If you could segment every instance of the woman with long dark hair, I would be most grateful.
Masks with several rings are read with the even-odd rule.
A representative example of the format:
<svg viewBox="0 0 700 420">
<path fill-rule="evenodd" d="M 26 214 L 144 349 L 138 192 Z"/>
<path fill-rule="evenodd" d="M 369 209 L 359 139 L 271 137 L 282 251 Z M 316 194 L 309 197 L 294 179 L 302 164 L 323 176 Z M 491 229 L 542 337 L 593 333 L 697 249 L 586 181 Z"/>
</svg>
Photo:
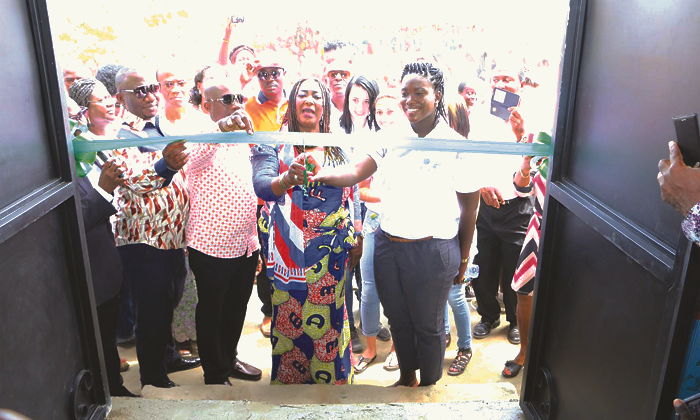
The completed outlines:
<svg viewBox="0 0 700 420">
<path fill-rule="evenodd" d="M 384 180 L 382 191 L 381 223 L 375 234 L 375 278 L 378 295 L 390 324 L 401 374 L 394 386 L 425 386 L 434 384 L 442 377 L 445 349 L 444 311 L 449 291 L 456 279 L 462 279 L 467 267 L 479 200 L 479 173 L 464 176 L 464 165 L 472 162 L 448 152 L 379 149 L 351 168 L 334 170 L 323 169 L 311 180 L 337 186 L 354 184 L 369 177 L 381 166 Z M 401 77 L 401 96 L 400 105 L 410 124 L 393 124 L 398 130 L 382 130 L 380 134 L 402 137 L 449 139 L 460 138 L 445 122 L 444 83 L 442 71 L 426 61 L 405 65 Z M 415 373 L 420 368 L 420 384 Z"/>
<path fill-rule="evenodd" d="M 379 127 L 376 120 L 375 113 L 375 102 L 379 93 L 379 87 L 375 80 L 366 78 L 365 76 L 359 75 L 350 80 L 345 91 L 345 101 L 343 111 L 340 120 L 340 126 L 348 135 L 361 129 L 368 129 L 372 131 L 378 131 Z"/>
<path fill-rule="evenodd" d="M 285 146 L 280 149 L 262 145 L 252 147 L 253 182 L 256 194 L 267 202 L 259 224 L 263 240 L 263 249 L 267 256 L 267 274 L 271 280 L 273 309 L 272 326 L 272 362 L 271 380 L 273 384 L 347 384 L 353 382 L 352 357 L 349 346 L 349 329 L 344 301 L 345 269 L 349 256 L 359 260 L 355 230 L 349 214 L 349 199 L 351 188 L 334 187 L 318 183 L 305 183 L 303 165 L 294 161 L 298 157 L 311 156 L 319 165 L 335 167 L 347 163 L 347 157 L 339 147 Z M 289 132 L 328 133 L 331 103 L 328 89 L 316 79 L 301 79 L 290 90 L 289 105 L 283 123 Z"/>
</svg>

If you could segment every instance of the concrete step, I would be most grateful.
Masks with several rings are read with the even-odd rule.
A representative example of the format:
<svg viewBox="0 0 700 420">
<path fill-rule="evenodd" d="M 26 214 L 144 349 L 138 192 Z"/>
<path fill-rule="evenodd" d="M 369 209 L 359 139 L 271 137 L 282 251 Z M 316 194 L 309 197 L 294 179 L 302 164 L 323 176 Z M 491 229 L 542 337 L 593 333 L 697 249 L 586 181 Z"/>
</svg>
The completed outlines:
<svg viewBox="0 0 700 420">
<path fill-rule="evenodd" d="M 353 419 L 441 419 L 464 418 L 482 420 L 524 420 L 525 417 L 519 407 L 517 391 L 511 383 L 437 385 L 424 388 L 391 388 L 369 385 L 337 386 L 307 385 L 273 386 L 267 384 L 251 383 L 241 384 L 239 380 L 233 387 L 196 385 L 182 386 L 171 389 L 161 389 L 148 386 L 142 390 L 142 398 L 113 398 L 113 407 L 108 419 L 216 419 L 220 418 L 233 419 L 321 419 L 334 418 Z"/>
</svg>

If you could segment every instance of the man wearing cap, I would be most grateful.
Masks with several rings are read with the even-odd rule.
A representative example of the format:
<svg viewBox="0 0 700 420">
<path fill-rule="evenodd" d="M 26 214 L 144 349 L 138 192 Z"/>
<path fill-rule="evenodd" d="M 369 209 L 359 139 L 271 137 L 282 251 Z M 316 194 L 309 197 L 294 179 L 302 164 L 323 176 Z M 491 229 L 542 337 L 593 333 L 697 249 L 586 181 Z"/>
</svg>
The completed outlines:
<svg viewBox="0 0 700 420">
<path fill-rule="evenodd" d="M 185 168 L 190 198 L 190 214 L 187 226 L 188 251 L 190 267 L 194 274 L 198 296 L 196 311 L 196 323 L 198 347 L 204 373 L 205 384 L 231 385 L 229 377 L 247 380 L 260 380 L 262 371 L 238 359 L 237 347 L 245 320 L 247 305 L 252 292 L 260 247 L 256 227 L 256 198 L 252 184 L 252 170 L 249 161 L 250 151 L 247 144 L 198 144 L 190 146 L 189 160 Z M 214 78 L 204 80 L 202 106 L 221 131 L 246 130 L 250 135 L 253 131 L 252 123 L 243 109 L 241 95 L 228 87 L 237 84 L 231 78 Z"/>
<path fill-rule="evenodd" d="M 250 116 L 256 131 L 279 131 L 283 117 L 287 111 L 288 103 L 284 89 L 285 70 L 277 52 L 262 52 L 255 61 L 254 74 L 258 79 L 261 91 L 254 97 L 249 98 L 245 106 L 246 113 Z M 262 261 L 262 268 L 259 273 L 256 284 L 258 296 L 262 303 L 263 319 L 260 328 L 261 333 L 266 337 L 270 336 L 271 330 L 272 312 L 271 293 L 265 269 L 266 262 L 264 255 L 261 255 Z M 258 198 L 258 216 L 264 203 Z"/>
<path fill-rule="evenodd" d="M 480 273 L 472 282 L 481 319 L 473 328 L 473 338 L 482 339 L 490 335 L 492 329 L 497 328 L 501 322 L 501 309 L 497 297 L 500 285 L 502 290 L 506 316 L 506 320 L 509 324 L 507 336 L 508 341 L 515 345 L 520 345 L 520 330 L 518 326 L 519 310 L 520 295 L 524 290 L 517 293 L 510 286 L 534 208 L 532 182 L 530 176 L 529 160 L 516 156 L 500 156 L 490 168 L 495 175 L 490 186 L 481 189 L 481 204 L 476 224 L 478 253 L 474 258 L 474 264 L 479 266 Z M 504 120 L 489 113 L 490 106 L 483 109 L 470 115 L 471 130 L 469 139 L 486 139 L 503 142 L 514 142 L 529 137 L 522 114 L 522 107 L 512 108 L 509 120 Z M 518 95 L 522 87 L 516 66 L 506 61 L 493 71 L 491 78 L 491 90 L 498 88 Z M 506 365 L 503 375 L 509 377 L 516 376 L 520 369 L 511 366 L 522 366 L 522 360 L 516 360 Z M 529 182 L 525 188 L 516 183 L 516 179 Z"/>
<path fill-rule="evenodd" d="M 286 112 L 288 103 L 284 89 L 284 82 L 285 70 L 276 53 L 270 52 L 262 52 L 255 61 L 254 75 L 259 79 L 260 91 L 256 97 L 250 97 L 245 106 L 246 113 L 250 116 L 256 131 L 279 131 L 282 118 Z"/>
</svg>

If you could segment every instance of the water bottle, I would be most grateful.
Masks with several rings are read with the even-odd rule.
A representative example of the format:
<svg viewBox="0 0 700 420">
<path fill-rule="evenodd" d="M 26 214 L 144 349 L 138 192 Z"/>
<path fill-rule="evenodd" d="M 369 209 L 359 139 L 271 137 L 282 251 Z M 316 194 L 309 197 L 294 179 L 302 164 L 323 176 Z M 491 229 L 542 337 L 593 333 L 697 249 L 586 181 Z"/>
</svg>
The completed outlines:
<svg viewBox="0 0 700 420">
<path fill-rule="evenodd" d="M 470 279 L 472 279 L 478 277 L 479 273 L 479 266 L 471 263 L 469 263 L 466 271 L 465 272 L 464 277 L 465 283 L 468 283 Z"/>
</svg>

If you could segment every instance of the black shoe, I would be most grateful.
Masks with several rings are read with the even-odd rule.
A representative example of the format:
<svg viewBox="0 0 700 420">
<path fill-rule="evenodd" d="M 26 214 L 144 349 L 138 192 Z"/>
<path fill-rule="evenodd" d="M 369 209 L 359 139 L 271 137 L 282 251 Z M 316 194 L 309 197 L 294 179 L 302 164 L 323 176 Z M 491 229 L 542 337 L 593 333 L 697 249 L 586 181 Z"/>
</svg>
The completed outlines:
<svg viewBox="0 0 700 420">
<path fill-rule="evenodd" d="M 235 378 L 245 380 L 253 381 L 257 381 L 261 379 L 262 375 L 262 371 L 259 369 L 249 364 L 236 359 L 236 360 L 229 376 Z"/>
<path fill-rule="evenodd" d="M 450 345 L 452 340 L 451 333 L 447 333 L 446 336 L 446 347 L 447 349 Z"/>
<path fill-rule="evenodd" d="M 165 381 L 157 383 L 144 383 L 142 384 L 142 388 L 148 385 L 159 388 L 171 388 L 179 386 L 179 385 L 168 379 L 165 380 Z"/>
<path fill-rule="evenodd" d="M 473 289 L 471 285 L 467 285 L 465 288 L 465 297 L 467 301 L 471 301 L 475 299 L 475 295 Z"/>
<path fill-rule="evenodd" d="M 487 322 L 482 319 L 473 329 L 473 337 L 477 339 L 481 339 L 486 337 L 490 335 L 492 329 L 500 326 L 500 319 L 498 319 L 492 323 Z"/>
<path fill-rule="evenodd" d="M 380 328 L 378 333 L 377 335 L 377 339 L 381 341 L 390 341 L 391 339 L 391 334 L 389 329 L 385 326 L 381 324 L 380 323 Z"/>
<path fill-rule="evenodd" d="M 350 327 L 351 334 L 351 338 L 352 352 L 355 353 L 361 353 L 364 351 L 364 347 L 361 340 L 360 341 L 359 335 L 357 329 L 353 326 Z"/>
<path fill-rule="evenodd" d="M 518 326 L 516 325 L 511 324 L 507 335 L 508 341 L 512 344 L 516 345 L 520 344 L 521 340 L 520 339 L 520 335 Z"/>
<path fill-rule="evenodd" d="M 176 361 L 167 365 L 167 372 L 168 374 L 181 371 L 192 369 L 201 366 L 201 361 L 199 357 L 181 357 Z"/>
<path fill-rule="evenodd" d="M 141 396 L 132 393 L 126 388 L 122 385 L 121 385 L 114 390 L 110 390 L 110 395 L 114 397 L 125 397 L 138 398 Z"/>
</svg>

